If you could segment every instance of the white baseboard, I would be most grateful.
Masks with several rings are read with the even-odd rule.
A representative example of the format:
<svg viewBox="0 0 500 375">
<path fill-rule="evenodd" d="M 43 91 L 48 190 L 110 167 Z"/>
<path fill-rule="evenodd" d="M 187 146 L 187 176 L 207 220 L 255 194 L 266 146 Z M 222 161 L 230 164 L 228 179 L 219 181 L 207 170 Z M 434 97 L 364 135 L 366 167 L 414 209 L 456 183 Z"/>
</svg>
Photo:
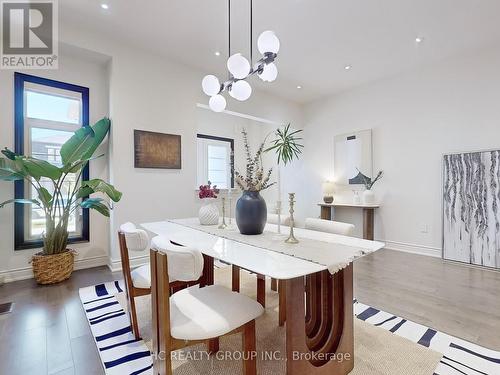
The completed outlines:
<svg viewBox="0 0 500 375">
<path fill-rule="evenodd" d="M 387 241 L 379 240 L 386 244 L 386 249 L 398 251 L 415 254 L 429 256 L 439 258 L 442 256 L 442 252 L 441 248 L 434 247 L 414 244 L 405 243 L 401 242 L 391 241 L 385 240 Z"/>
<path fill-rule="evenodd" d="M 0 271 L 0 278 L 6 283 L 27 279 L 33 278 L 33 274 L 31 265 L 26 267 L 3 271 Z M 91 268 L 107 265 L 108 263 L 108 255 L 99 256 L 89 257 L 81 259 L 76 259 L 74 265 L 74 270 L 78 270 L 82 269 Z"/>
<path fill-rule="evenodd" d="M 148 263 L 150 257 L 148 252 L 148 255 L 134 257 L 130 258 L 130 267 L 133 268 L 138 266 L 143 265 Z M 108 268 L 113 272 L 117 272 L 122 270 L 121 260 L 120 259 L 114 260 L 110 259 L 110 262 L 107 263 Z"/>
</svg>

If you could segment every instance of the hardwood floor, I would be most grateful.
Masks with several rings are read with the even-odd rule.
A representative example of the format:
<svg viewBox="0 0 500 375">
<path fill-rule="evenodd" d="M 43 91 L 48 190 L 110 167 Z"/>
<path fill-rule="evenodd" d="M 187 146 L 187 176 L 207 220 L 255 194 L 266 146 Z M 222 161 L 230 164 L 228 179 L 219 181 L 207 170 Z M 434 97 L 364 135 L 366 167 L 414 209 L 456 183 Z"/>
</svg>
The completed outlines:
<svg viewBox="0 0 500 375">
<path fill-rule="evenodd" d="M 500 350 L 500 299 L 497 294 L 500 289 L 500 272 L 483 270 L 445 262 L 434 258 L 383 250 L 375 254 L 358 260 L 354 265 L 355 285 L 355 295 L 362 302 L 420 323 L 493 349 Z M 78 297 L 78 288 L 121 278 L 121 273 L 111 273 L 105 266 L 75 272 L 69 281 L 53 286 L 40 287 L 32 280 L 25 280 L 0 286 L 0 302 L 15 302 L 14 312 L 0 316 L 0 374 L 55 374 L 59 375 L 82 374 L 103 374 L 98 354 Z"/>
</svg>

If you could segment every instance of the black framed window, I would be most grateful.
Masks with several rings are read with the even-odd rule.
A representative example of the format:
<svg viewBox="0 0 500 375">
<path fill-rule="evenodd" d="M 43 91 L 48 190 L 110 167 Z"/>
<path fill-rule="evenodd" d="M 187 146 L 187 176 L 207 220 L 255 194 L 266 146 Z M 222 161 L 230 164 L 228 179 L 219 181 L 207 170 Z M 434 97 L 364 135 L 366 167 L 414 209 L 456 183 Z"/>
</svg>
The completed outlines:
<svg viewBox="0 0 500 375">
<path fill-rule="evenodd" d="M 197 134 L 197 185 L 206 184 L 208 180 L 214 185 L 221 189 L 234 188 L 234 176 L 231 170 L 231 164 L 234 157 L 234 139 L 202 134 Z"/>
<path fill-rule="evenodd" d="M 56 165 L 61 166 L 60 148 L 80 127 L 89 125 L 89 89 L 85 87 L 16 72 L 14 77 L 15 105 L 15 152 L 28 155 L 45 160 Z M 15 216 L 15 250 L 43 247 L 42 237 L 45 227 L 45 215 L 42 209 L 32 205 L 15 204 L 14 212 Z M 71 218 L 68 226 L 69 236 L 69 243 L 89 241 L 89 214 L 88 209 L 81 209 L 76 211 Z M 32 190 L 30 184 L 26 184 L 22 181 L 15 181 L 15 198 L 36 198 L 36 191 Z M 77 175 L 68 175 L 64 183 L 63 189 L 72 189 L 71 185 L 76 183 Z M 52 192 L 53 188 L 51 180 L 40 179 L 42 185 Z M 89 180 L 89 168 L 87 164 L 82 174 L 82 180 Z"/>
</svg>

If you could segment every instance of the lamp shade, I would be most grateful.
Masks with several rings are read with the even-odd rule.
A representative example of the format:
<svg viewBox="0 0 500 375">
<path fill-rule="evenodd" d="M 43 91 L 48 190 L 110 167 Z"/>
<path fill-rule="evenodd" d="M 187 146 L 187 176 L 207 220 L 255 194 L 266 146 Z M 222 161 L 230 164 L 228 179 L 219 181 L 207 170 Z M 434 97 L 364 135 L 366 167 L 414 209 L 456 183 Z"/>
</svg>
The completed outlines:
<svg viewBox="0 0 500 375">
<path fill-rule="evenodd" d="M 247 59 L 240 54 L 241 53 L 237 53 L 228 58 L 227 67 L 230 73 L 237 79 L 241 79 L 246 78 L 250 71 L 250 64 Z"/>
<path fill-rule="evenodd" d="M 326 180 L 328 181 L 323 182 L 322 185 L 323 194 L 326 196 L 330 196 L 333 195 L 335 187 L 335 186 L 334 182 L 330 181 Z"/>
<path fill-rule="evenodd" d="M 258 38 L 257 43 L 258 49 L 261 54 L 269 53 L 273 53 L 277 54 L 279 50 L 280 46 L 280 42 L 278 38 L 273 31 L 268 31 L 262 32 Z"/>
<path fill-rule="evenodd" d="M 219 81 L 217 77 L 213 75 L 208 75 L 203 78 L 202 83 L 202 88 L 204 93 L 209 96 L 213 96 L 219 93 L 221 88 L 220 82 Z"/>
<path fill-rule="evenodd" d="M 218 94 L 213 96 L 212 96 L 209 101 L 209 107 L 215 112 L 223 112 L 226 106 L 226 100 L 223 95 Z"/>
<path fill-rule="evenodd" d="M 243 80 L 242 80 L 234 82 L 231 86 L 231 88 L 229 91 L 230 96 L 236 99 L 236 100 L 243 101 L 247 100 L 251 95 L 252 91 L 252 89 L 249 83 Z"/>
<path fill-rule="evenodd" d="M 265 82 L 272 82 L 277 78 L 278 72 L 276 65 L 273 63 L 269 63 L 271 64 L 266 64 L 263 69 L 262 73 L 259 74 L 259 78 L 260 78 Z"/>
</svg>

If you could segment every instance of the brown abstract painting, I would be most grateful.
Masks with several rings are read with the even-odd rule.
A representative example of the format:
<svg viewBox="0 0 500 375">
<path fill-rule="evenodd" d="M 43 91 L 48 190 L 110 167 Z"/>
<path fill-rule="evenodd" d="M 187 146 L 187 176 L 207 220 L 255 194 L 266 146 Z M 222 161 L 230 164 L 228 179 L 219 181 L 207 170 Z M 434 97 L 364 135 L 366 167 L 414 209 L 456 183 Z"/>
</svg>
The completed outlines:
<svg viewBox="0 0 500 375">
<path fill-rule="evenodd" d="M 181 169 L 181 136 L 140 130 L 134 130 L 134 134 L 135 168 L 150 168 L 173 169 Z"/>
</svg>

